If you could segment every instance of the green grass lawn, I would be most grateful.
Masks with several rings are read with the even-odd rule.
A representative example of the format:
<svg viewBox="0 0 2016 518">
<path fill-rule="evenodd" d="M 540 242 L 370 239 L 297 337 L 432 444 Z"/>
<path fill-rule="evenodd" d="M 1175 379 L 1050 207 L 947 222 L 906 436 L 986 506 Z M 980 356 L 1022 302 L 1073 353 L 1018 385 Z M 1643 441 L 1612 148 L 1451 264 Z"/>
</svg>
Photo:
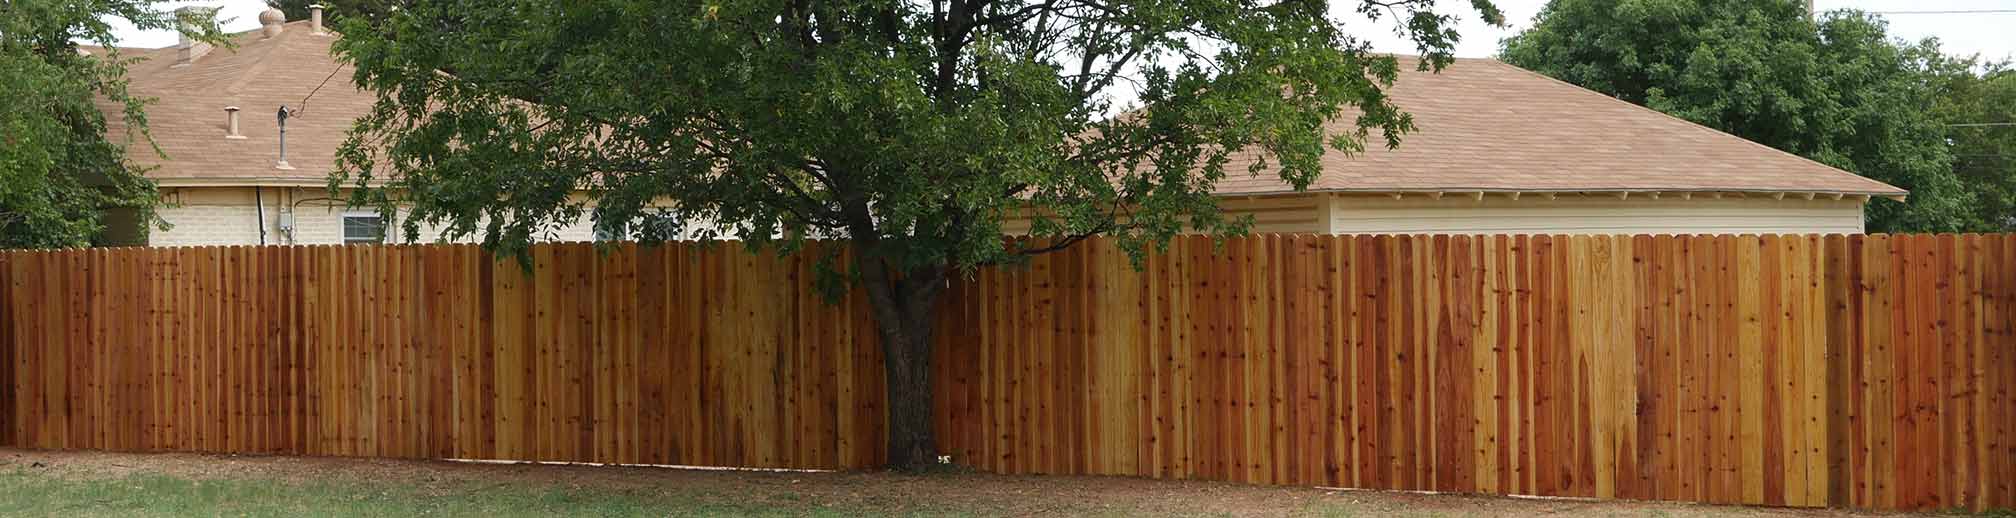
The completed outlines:
<svg viewBox="0 0 2016 518">
<path fill-rule="evenodd" d="M 870 509 L 825 508 L 807 501 L 801 505 L 737 504 L 707 495 L 643 494 L 617 491 L 532 488 L 509 486 L 467 486 L 421 490 L 393 485 L 357 483 L 294 483 L 266 480 L 190 479 L 154 474 L 107 479 L 68 479 L 17 470 L 0 475 L 0 516 L 412 516 L 416 515 L 504 517 L 569 515 L 584 516 L 857 516 L 880 513 Z"/>
<path fill-rule="evenodd" d="M 15 516 L 471 516 L 489 518 L 528 516 L 1167 516 L 1286 516 L 1328 518 L 1390 517 L 1407 518 L 1487 516 L 1515 517 L 1744 518 L 1862 516 L 1857 512 L 1639 502 L 1513 499 L 1501 497 L 1353 491 L 1119 477 L 1065 477 L 985 474 L 954 470 L 924 475 L 865 472 L 819 473 L 684 470 L 659 468 L 486 464 L 378 459 L 0 450 L 0 518 Z"/>
</svg>

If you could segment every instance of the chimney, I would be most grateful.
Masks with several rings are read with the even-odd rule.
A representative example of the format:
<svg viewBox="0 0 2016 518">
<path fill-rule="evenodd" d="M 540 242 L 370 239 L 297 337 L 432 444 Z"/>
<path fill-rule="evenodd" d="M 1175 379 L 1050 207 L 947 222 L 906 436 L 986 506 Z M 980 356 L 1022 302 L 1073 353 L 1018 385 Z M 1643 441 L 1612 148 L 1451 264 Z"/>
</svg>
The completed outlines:
<svg viewBox="0 0 2016 518">
<path fill-rule="evenodd" d="M 177 59 L 172 68 L 188 67 L 197 59 L 210 52 L 213 48 L 211 44 L 198 41 L 190 37 L 189 33 L 204 31 L 214 27 L 216 8 L 192 6 L 178 8 L 174 11 L 178 20 L 179 32 Z"/>
<path fill-rule="evenodd" d="M 326 35 L 327 33 L 324 27 L 323 19 L 325 6 L 318 3 L 309 5 L 310 13 L 310 17 L 312 29 L 312 33 L 318 35 Z"/>
<path fill-rule="evenodd" d="M 239 114 L 240 108 L 236 106 L 228 106 L 224 108 L 227 114 L 227 122 L 226 126 L 227 132 L 225 138 L 230 139 L 247 139 L 240 131 L 240 123 Z"/>
<path fill-rule="evenodd" d="M 262 26 L 262 38 L 266 39 L 270 39 L 277 36 L 283 32 L 286 20 L 284 12 L 277 8 L 270 8 L 258 15 L 258 20 Z"/>
</svg>

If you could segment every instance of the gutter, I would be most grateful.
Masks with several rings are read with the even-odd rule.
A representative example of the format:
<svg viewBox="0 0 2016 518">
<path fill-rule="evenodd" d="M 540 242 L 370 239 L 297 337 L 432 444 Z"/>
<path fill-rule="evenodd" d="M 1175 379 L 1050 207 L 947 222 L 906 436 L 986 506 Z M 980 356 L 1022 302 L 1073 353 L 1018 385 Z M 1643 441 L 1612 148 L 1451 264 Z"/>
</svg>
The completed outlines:
<svg viewBox="0 0 2016 518">
<path fill-rule="evenodd" d="M 1288 190 L 1215 193 L 1216 196 L 1225 198 L 1283 196 L 1310 194 L 1349 194 L 1382 195 L 1398 199 L 1411 196 L 1439 199 L 1446 195 L 1467 197 L 1480 200 L 1489 195 L 1501 195 L 1514 200 L 1530 194 L 1552 200 L 1563 194 L 1599 195 L 1625 199 L 1635 196 L 1657 199 L 1669 196 L 1688 200 L 1697 195 L 1719 199 L 1729 194 L 1741 197 L 1766 196 L 1780 200 L 1790 197 L 1804 200 L 1827 199 L 1840 200 L 1850 198 L 1866 199 L 1881 198 L 1904 202 L 1909 192 L 1879 191 L 1829 191 L 1807 190 L 1733 189 L 1654 189 L 1636 188 L 1528 189 L 1476 188 L 1455 187 L 1436 189 L 1312 189 L 1300 191 Z"/>
<path fill-rule="evenodd" d="M 158 187 L 277 187 L 327 187 L 326 179 L 312 179 L 281 177 L 256 177 L 254 178 L 171 178 L 155 179 Z"/>
</svg>

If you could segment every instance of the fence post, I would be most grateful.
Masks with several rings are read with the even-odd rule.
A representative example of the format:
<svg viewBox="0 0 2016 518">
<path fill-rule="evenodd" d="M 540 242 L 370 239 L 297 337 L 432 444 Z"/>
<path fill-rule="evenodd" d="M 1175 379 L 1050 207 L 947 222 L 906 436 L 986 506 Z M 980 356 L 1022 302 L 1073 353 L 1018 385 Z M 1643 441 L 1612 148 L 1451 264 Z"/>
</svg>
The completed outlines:
<svg viewBox="0 0 2016 518">
<path fill-rule="evenodd" d="M 0 291 L 0 324 L 0 447 L 9 447 L 17 445 L 14 430 L 17 421 L 15 414 L 15 399 L 20 392 L 15 385 L 15 334 L 11 300 L 14 294 L 11 271 L 18 252 L 0 252 Z"/>
</svg>

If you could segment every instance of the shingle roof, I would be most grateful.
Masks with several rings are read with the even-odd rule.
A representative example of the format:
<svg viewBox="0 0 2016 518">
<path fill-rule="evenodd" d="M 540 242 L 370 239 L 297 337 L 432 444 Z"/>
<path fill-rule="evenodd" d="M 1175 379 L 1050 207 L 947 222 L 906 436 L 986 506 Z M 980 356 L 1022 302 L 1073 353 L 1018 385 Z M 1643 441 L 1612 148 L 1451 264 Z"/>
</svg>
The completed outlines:
<svg viewBox="0 0 2016 518">
<path fill-rule="evenodd" d="M 340 65 L 330 52 L 334 34 L 314 35 L 308 21 L 287 22 L 284 32 L 267 40 L 256 30 L 232 36 L 237 48 L 216 48 L 186 67 L 174 67 L 178 50 L 173 47 L 143 51 L 122 51 L 122 57 L 144 58 L 128 69 L 132 95 L 157 98 L 146 110 L 151 134 L 168 157 L 165 161 L 142 145 L 131 146 L 128 154 L 137 164 L 161 166 L 147 174 L 167 185 L 200 183 L 321 185 L 334 167 L 334 157 L 354 119 L 367 113 L 375 97 L 352 86 L 350 66 Z M 299 117 L 289 118 L 287 129 L 288 160 L 293 170 L 275 169 L 279 154 L 278 126 L 275 115 L 281 105 L 298 108 L 306 97 L 326 80 Z M 239 106 L 242 139 L 226 139 L 226 106 Z M 118 117 L 111 117 L 113 135 L 125 135 Z"/>
<path fill-rule="evenodd" d="M 1308 189 L 1319 191 L 1512 191 L 1535 192 L 1616 191 L 1723 191 L 1901 195 L 1903 190 L 1493 60 L 1461 59 L 1439 73 L 1414 72 L 1410 60 L 1391 92 L 1394 102 L 1413 115 L 1418 131 L 1405 136 L 1399 149 L 1387 150 L 1376 135 L 1365 153 L 1348 157 L 1333 151 L 1323 158 L 1325 173 Z M 161 166 L 148 174 L 167 185 L 212 183 L 320 185 L 334 166 L 334 155 L 354 119 L 367 113 L 374 99 L 351 84 L 351 67 L 339 64 L 329 51 L 335 35 L 314 35 L 306 22 L 296 21 L 271 40 L 253 31 L 234 36 L 237 47 L 215 49 L 188 67 L 174 67 L 176 48 L 122 52 L 127 56 L 147 58 L 129 69 L 132 93 L 159 99 L 147 109 L 153 137 L 170 158 L 165 161 L 139 147 L 130 153 L 136 163 Z M 1249 154 L 1235 158 L 1218 190 L 1224 194 L 1268 194 L 1293 190 L 1273 174 L 1246 175 Z M 320 85 L 303 115 L 288 121 L 288 160 L 295 170 L 276 169 L 278 138 L 274 114 L 280 105 L 295 107 Z M 242 139 L 225 139 L 225 106 L 240 106 Z M 1332 128 L 1348 130 L 1352 117 L 1341 117 Z"/>
<path fill-rule="evenodd" d="M 1413 116 L 1418 131 L 1404 136 L 1398 149 L 1388 150 L 1375 130 L 1364 153 L 1348 157 L 1332 150 L 1323 157 L 1324 174 L 1308 188 L 1317 191 L 1517 191 L 1526 192 L 1629 191 L 1683 191 L 1784 192 L 1890 196 L 1905 194 L 1904 190 L 1491 59 L 1460 59 L 1439 73 L 1415 72 L 1412 60 L 1403 59 L 1403 72 L 1390 91 L 1395 104 Z M 1221 194 L 1262 194 L 1292 190 L 1270 171 L 1255 176 L 1244 173 L 1255 156 L 1248 152 L 1227 164 L 1228 177 L 1218 186 Z M 1332 123 L 1333 132 L 1350 131 L 1353 116 Z"/>
</svg>

